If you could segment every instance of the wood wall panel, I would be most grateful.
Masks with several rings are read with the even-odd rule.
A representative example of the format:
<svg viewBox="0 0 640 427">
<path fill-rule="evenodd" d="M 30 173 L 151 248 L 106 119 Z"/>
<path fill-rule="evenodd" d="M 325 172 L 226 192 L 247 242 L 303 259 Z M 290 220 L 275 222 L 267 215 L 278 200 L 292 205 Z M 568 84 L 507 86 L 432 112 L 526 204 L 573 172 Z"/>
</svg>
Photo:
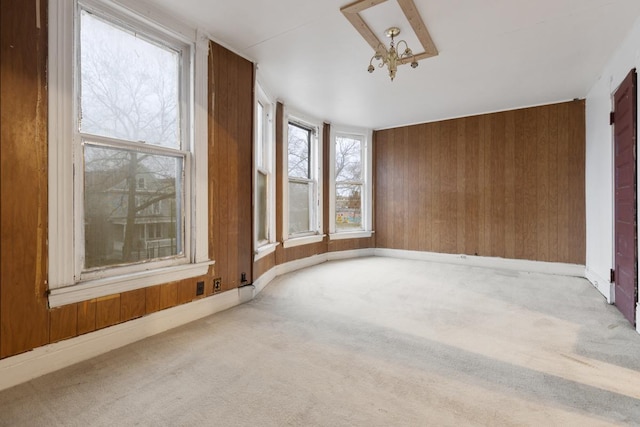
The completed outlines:
<svg viewBox="0 0 640 427">
<path fill-rule="evenodd" d="M 583 150 L 572 150 L 569 159 L 570 164 L 569 169 L 570 174 L 569 181 L 572 185 L 569 193 L 570 207 L 570 211 L 569 215 L 570 219 L 569 238 L 579 235 L 586 235 L 586 206 L 585 202 L 586 184 L 585 175 L 586 153 L 583 143 Z M 568 105 L 570 117 L 580 117 L 583 119 L 570 121 L 569 136 L 569 142 L 586 140 L 586 128 L 584 108 L 584 103 L 578 106 L 576 102 Z M 569 258 L 572 259 L 584 258 L 586 253 L 586 242 L 584 238 L 576 241 L 569 245 Z"/>
<path fill-rule="evenodd" d="M 328 123 L 323 123 L 322 157 L 323 162 L 322 164 L 323 190 L 322 196 L 323 198 L 323 209 L 322 214 L 323 222 L 321 227 L 323 234 L 328 235 L 330 228 L 330 193 L 331 189 L 330 168 L 330 164 L 335 160 L 330 156 L 331 136 L 331 125 Z"/>
<path fill-rule="evenodd" d="M 275 123 L 275 157 L 276 169 L 275 173 L 276 185 L 275 195 L 276 201 L 276 240 L 282 241 L 284 237 L 283 212 L 284 200 L 284 152 L 285 148 L 284 141 L 284 107 L 283 103 L 279 102 L 276 104 Z"/>
<path fill-rule="evenodd" d="M 183 304 L 188 303 L 192 301 L 197 298 L 201 298 L 200 296 L 196 296 L 197 284 L 199 280 L 193 279 L 186 279 L 178 282 L 178 295 L 177 300 L 178 304 Z"/>
<path fill-rule="evenodd" d="M 375 179 L 376 243 L 378 247 L 583 264 L 585 260 L 585 192 L 584 179 L 585 143 L 584 100 L 565 103 L 385 130 L 375 132 L 377 173 Z"/>
<path fill-rule="evenodd" d="M 149 287 L 145 289 L 145 310 L 146 314 L 148 314 L 161 310 L 160 299 L 160 286 L 152 286 L 154 287 Z"/>
<path fill-rule="evenodd" d="M 0 155 L 1 161 L 0 200 L 1 241 L 0 248 L 0 357 L 5 357 L 26 351 L 49 342 L 49 316 L 46 297 L 47 185 L 47 87 L 46 82 L 47 28 L 46 23 L 47 1 L 39 1 L 41 12 L 40 29 L 36 21 L 36 1 L 22 2 L 1 0 L 1 67 L 0 74 L 1 132 Z"/>
<path fill-rule="evenodd" d="M 160 286 L 160 291 L 159 306 L 161 310 L 163 310 L 174 306 L 178 304 L 178 282 L 172 282 Z"/>
<path fill-rule="evenodd" d="M 146 289 L 138 289 L 136 290 L 130 291 L 120 294 L 121 299 L 120 302 L 120 321 L 122 322 L 141 317 L 146 313 Z"/>
<path fill-rule="evenodd" d="M 94 331 L 96 328 L 96 299 L 92 299 L 92 300 L 81 302 L 77 304 L 77 334 L 80 335 Z"/>
<path fill-rule="evenodd" d="M 51 310 L 50 315 L 50 342 L 53 343 L 65 339 L 77 336 L 78 316 L 78 303 L 64 306 Z"/>
<path fill-rule="evenodd" d="M 275 251 L 259 259 L 258 261 L 254 262 L 254 268 L 253 266 L 254 276 L 255 280 L 267 272 L 272 268 L 276 266 L 276 256 Z"/>
<path fill-rule="evenodd" d="M 337 240 L 333 240 L 329 241 L 328 246 L 328 251 L 331 252 L 344 251 L 362 249 L 375 248 L 375 237 L 371 236 L 373 237 L 367 238 L 351 239 Z"/>
<path fill-rule="evenodd" d="M 120 317 L 121 313 L 120 306 L 121 299 L 120 298 L 120 294 L 113 295 L 102 297 L 96 299 L 96 329 L 99 329 L 114 325 L 120 322 Z"/>
<path fill-rule="evenodd" d="M 240 286 L 241 273 L 246 273 L 248 282 L 252 281 L 253 250 L 252 245 L 252 169 L 253 127 L 253 64 L 221 46 L 211 42 L 210 47 L 209 78 L 210 91 L 209 146 L 210 211 L 211 242 L 210 252 L 216 261 L 215 268 L 215 277 L 222 277 L 222 291 Z"/>
</svg>

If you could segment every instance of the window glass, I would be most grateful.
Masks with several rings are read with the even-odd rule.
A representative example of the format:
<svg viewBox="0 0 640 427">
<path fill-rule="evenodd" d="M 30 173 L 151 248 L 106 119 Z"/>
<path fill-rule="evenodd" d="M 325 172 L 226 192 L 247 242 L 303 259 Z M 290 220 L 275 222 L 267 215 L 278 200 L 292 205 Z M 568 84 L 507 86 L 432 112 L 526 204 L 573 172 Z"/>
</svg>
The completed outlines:
<svg viewBox="0 0 640 427">
<path fill-rule="evenodd" d="M 268 162 L 266 158 L 267 150 L 265 136 L 265 122 L 264 117 L 265 113 L 264 108 L 261 102 L 257 102 L 257 118 L 256 129 L 257 133 L 256 138 L 256 163 L 257 167 L 261 168 L 265 168 L 268 166 Z"/>
<path fill-rule="evenodd" d="M 335 202 L 336 218 L 336 231 L 358 230 L 362 229 L 362 186 L 355 184 L 336 184 L 336 198 Z"/>
<path fill-rule="evenodd" d="M 179 52 L 144 39 L 138 34 L 113 25 L 86 11 L 81 10 L 80 55 L 81 112 L 79 120 L 81 132 L 108 137 L 175 148 L 180 148 L 179 75 L 180 61 Z"/>
<path fill-rule="evenodd" d="M 257 228 L 256 233 L 258 242 L 260 242 L 268 240 L 268 225 L 267 206 L 268 202 L 267 197 L 267 175 L 259 171 L 257 174 L 257 181 L 256 186 L 257 195 L 256 202 Z"/>
<path fill-rule="evenodd" d="M 86 144 L 85 149 L 84 191 L 85 221 L 85 269 L 132 263 L 182 254 L 182 237 L 176 234 L 180 229 L 182 214 L 181 198 L 183 158 L 113 148 L 108 148 Z M 144 229 L 154 230 L 147 235 L 152 241 L 145 237 Z M 144 187 L 139 187 L 140 182 L 144 182 Z"/>
<path fill-rule="evenodd" d="M 311 130 L 289 122 L 288 131 L 288 173 L 289 177 L 311 179 L 310 159 L 311 141 Z"/>
<path fill-rule="evenodd" d="M 362 206 L 364 182 L 363 175 L 363 137 L 356 136 L 338 135 L 335 139 L 335 223 L 336 231 L 354 231 L 363 229 L 362 218 Z"/>
<path fill-rule="evenodd" d="M 311 203 L 313 199 L 313 188 L 311 183 L 307 183 L 289 182 L 289 233 L 291 234 L 302 233 L 311 231 Z"/>
<path fill-rule="evenodd" d="M 336 136 L 335 150 L 336 154 L 335 171 L 336 181 L 362 181 L 362 141 L 360 138 L 341 136 Z"/>
</svg>

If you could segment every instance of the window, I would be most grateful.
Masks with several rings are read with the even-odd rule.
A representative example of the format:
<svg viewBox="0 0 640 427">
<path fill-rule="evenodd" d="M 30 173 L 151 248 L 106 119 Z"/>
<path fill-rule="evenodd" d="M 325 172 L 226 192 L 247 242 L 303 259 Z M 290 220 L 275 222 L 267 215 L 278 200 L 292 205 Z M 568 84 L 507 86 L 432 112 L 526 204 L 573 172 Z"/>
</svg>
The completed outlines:
<svg viewBox="0 0 640 427">
<path fill-rule="evenodd" d="M 332 215 L 330 227 L 331 238 L 369 237 L 371 233 L 370 209 L 371 191 L 369 183 L 371 179 L 369 135 L 366 131 L 351 132 L 338 129 L 332 136 L 332 142 L 331 153 L 333 161 L 331 166 L 332 176 L 332 189 L 330 210 Z"/>
<path fill-rule="evenodd" d="M 287 186 L 287 226 L 289 240 L 301 237 L 319 235 L 320 231 L 319 226 L 320 222 L 319 213 L 319 173 L 318 166 L 319 162 L 318 143 L 319 131 L 318 127 L 307 122 L 296 120 L 290 118 L 288 122 L 287 143 L 287 175 L 288 179 Z M 308 243 L 305 239 L 297 243 Z M 291 245 L 290 241 L 285 246 Z"/>
<path fill-rule="evenodd" d="M 207 206 L 206 171 L 206 146 L 206 117 L 194 101 L 207 98 L 193 87 L 206 87 L 206 43 L 198 40 L 194 31 L 190 39 L 178 35 L 115 3 L 91 0 L 51 0 L 50 30 L 56 43 L 50 43 L 50 188 L 50 253 L 51 265 L 49 279 L 51 306 L 206 273 L 209 264 L 206 239 Z M 205 235 L 196 242 L 196 229 Z M 69 163 L 75 173 L 67 173 Z M 75 95 L 67 102 L 69 92 Z"/>
<path fill-rule="evenodd" d="M 362 203 L 364 182 L 363 175 L 363 153 L 364 145 L 362 136 L 342 135 L 337 135 L 335 139 L 335 221 L 337 232 L 363 230 L 362 215 Z"/>
<path fill-rule="evenodd" d="M 275 141 L 273 116 L 275 108 L 260 85 L 256 83 L 255 120 L 255 148 L 254 152 L 255 176 L 255 187 L 254 202 L 255 214 L 254 239 L 256 251 L 256 259 L 269 253 L 275 248 L 275 217 L 274 213 L 275 203 L 275 181 L 272 176 L 275 168 L 274 147 Z"/>
</svg>

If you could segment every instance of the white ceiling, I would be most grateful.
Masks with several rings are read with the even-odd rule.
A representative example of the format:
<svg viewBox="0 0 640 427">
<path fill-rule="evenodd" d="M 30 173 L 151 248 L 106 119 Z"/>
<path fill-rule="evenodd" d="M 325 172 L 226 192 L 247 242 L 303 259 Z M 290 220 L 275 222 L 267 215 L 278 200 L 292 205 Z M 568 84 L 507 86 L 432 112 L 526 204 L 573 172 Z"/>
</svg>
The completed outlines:
<svg viewBox="0 0 640 427">
<path fill-rule="evenodd" d="M 348 125 L 377 129 L 549 103 L 585 97 L 614 51 L 640 15 L 640 0 L 414 0 L 440 53 L 438 57 L 422 60 L 418 69 L 401 66 L 393 83 L 382 68 L 369 75 L 366 70 L 373 51 L 339 10 L 352 0 L 151 0 L 154 4 L 207 31 L 214 39 L 258 64 L 258 78 L 271 96 L 285 102 L 287 106 L 321 120 Z M 361 14 L 381 40 L 387 40 L 382 33 L 387 26 L 400 25 L 409 42 L 409 29 L 398 7 L 386 5 L 383 13 L 370 10 Z M 417 53 L 423 49 L 410 43 L 410 47 Z"/>
</svg>

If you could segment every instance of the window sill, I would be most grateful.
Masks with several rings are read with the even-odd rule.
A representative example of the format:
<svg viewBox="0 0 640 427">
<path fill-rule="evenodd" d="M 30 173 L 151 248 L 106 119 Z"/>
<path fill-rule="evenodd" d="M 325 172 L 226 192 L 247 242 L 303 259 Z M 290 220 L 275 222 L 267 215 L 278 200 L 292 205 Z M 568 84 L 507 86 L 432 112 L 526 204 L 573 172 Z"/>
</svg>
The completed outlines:
<svg viewBox="0 0 640 427">
<path fill-rule="evenodd" d="M 356 239 L 357 238 L 368 238 L 372 236 L 373 232 L 371 231 L 364 231 L 360 231 L 346 232 L 340 232 L 334 233 L 329 235 L 330 240 Z"/>
<path fill-rule="evenodd" d="M 258 248 L 257 249 L 254 253 L 254 262 L 274 252 L 276 248 L 279 244 L 278 242 L 274 243 L 269 243 L 262 246 Z"/>
<path fill-rule="evenodd" d="M 326 235 L 315 235 L 296 238 L 289 239 L 283 242 L 283 247 L 286 248 L 294 247 L 304 245 L 322 242 L 325 236 Z"/>
<path fill-rule="evenodd" d="M 207 274 L 209 267 L 216 261 L 208 261 L 195 264 L 190 264 L 161 268 L 130 274 L 81 282 L 77 284 L 61 288 L 52 289 L 49 296 L 49 306 L 52 308 L 114 294 L 190 278 Z"/>
</svg>

